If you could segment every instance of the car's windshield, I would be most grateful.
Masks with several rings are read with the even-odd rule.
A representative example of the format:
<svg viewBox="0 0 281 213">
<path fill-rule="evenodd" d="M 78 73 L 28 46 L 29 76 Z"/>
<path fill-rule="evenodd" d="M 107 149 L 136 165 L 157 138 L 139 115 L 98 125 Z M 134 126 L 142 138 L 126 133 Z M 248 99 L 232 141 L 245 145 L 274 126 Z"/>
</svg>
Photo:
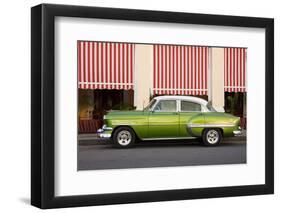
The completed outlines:
<svg viewBox="0 0 281 213">
<path fill-rule="evenodd" d="M 212 106 L 210 102 L 208 102 L 208 104 L 206 106 L 208 110 L 212 112 L 216 112 L 215 108 Z"/>
<path fill-rule="evenodd" d="M 152 110 L 153 107 L 156 102 L 155 98 L 154 100 L 153 98 L 148 105 L 143 109 L 145 110 L 149 110 L 147 111 Z"/>
</svg>

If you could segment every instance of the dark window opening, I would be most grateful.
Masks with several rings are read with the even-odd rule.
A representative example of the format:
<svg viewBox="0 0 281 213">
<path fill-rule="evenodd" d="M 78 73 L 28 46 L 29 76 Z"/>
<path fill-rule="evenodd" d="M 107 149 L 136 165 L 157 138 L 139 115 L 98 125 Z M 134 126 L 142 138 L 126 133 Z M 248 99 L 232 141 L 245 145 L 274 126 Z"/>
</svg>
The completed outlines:
<svg viewBox="0 0 281 213">
<path fill-rule="evenodd" d="M 236 116 L 240 117 L 241 123 L 241 127 L 245 129 L 246 129 L 246 122 L 247 114 L 246 107 L 247 97 L 245 92 L 225 92 L 225 112 L 229 113 Z"/>
</svg>

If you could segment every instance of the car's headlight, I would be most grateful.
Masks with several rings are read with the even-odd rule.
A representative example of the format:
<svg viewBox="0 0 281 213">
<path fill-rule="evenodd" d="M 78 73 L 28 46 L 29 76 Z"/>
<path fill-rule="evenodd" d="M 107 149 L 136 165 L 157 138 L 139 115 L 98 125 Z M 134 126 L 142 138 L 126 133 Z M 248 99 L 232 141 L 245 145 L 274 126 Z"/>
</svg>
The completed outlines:
<svg viewBox="0 0 281 213">
<path fill-rule="evenodd" d="M 111 131 L 112 129 L 112 127 L 109 127 L 104 124 L 102 128 L 104 131 Z"/>
</svg>

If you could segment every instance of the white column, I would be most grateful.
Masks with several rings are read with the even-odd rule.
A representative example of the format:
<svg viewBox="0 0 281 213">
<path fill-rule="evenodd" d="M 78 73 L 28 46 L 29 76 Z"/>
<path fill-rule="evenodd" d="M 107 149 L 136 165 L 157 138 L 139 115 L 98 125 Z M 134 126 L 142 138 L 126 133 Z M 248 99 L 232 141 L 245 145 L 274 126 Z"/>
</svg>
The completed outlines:
<svg viewBox="0 0 281 213">
<path fill-rule="evenodd" d="M 211 101 L 212 105 L 217 111 L 224 112 L 224 49 L 222 48 L 210 48 L 210 71 L 209 76 L 210 80 L 209 89 L 209 101 Z"/>
<path fill-rule="evenodd" d="M 151 45 L 146 45 L 136 44 L 135 47 L 135 75 L 134 80 L 135 84 L 134 93 L 134 104 L 137 108 L 137 110 L 142 110 L 149 102 L 151 83 L 151 74 L 153 71 L 153 46 Z"/>
</svg>

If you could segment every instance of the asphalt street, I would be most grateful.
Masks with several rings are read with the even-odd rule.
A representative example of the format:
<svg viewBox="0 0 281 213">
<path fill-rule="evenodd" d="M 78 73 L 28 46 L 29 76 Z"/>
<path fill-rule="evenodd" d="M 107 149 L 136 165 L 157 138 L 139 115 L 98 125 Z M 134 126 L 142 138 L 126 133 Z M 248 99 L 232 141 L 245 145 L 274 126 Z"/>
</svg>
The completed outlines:
<svg viewBox="0 0 281 213">
<path fill-rule="evenodd" d="M 78 170 L 89 170 L 112 169 L 139 168 L 159 167 L 180 166 L 210 165 L 227 164 L 237 164 L 246 163 L 246 142 L 245 138 L 239 140 L 230 138 L 224 140 L 219 146 L 213 147 L 206 147 L 201 145 L 195 141 L 162 141 L 142 142 L 137 144 L 133 147 L 128 149 L 118 149 L 113 147 L 106 140 L 99 144 L 92 141 L 85 142 L 79 141 L 78 150 Z"/>
</svg>

